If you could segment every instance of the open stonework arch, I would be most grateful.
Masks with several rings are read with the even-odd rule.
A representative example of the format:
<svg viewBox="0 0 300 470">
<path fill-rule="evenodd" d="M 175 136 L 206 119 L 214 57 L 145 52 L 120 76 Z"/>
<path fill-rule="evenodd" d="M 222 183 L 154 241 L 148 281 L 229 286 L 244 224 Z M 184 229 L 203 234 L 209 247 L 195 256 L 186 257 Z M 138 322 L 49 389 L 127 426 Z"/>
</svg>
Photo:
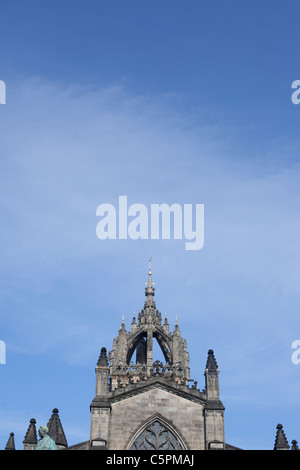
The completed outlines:
<svg viewBox="0 0 300 470">
<path fill-rule="evenodd" d="M 153 347 L 152 343 L 154 338 L 156 340 L 163 354 L 165 361 L 169 364 L 173 364 L 173 360 L 171 348 L 169 343 L 172 343 L 172 339 L 167 337 L 167 336 L 163 331 L 159 331 L 157 327 L 150 330 L 152 331 L 148 335 L 148 330 L 145 325 L 144 327 L 140 329 L 130 338 L 130 342 L 128 346 L 126 358 L 126 363 L 129 364 L 132 359 L 133 355 L 136 350 L 137 354 L 137 362 L 143 363 L 147 363 L 147 350 L 151 349 L 152 351 Z"/>
<path fill-rule="evenodd" d="M 134 433 L 127 446 L 127 450 L 186 450 L 187 447 L 182 438 L 174 428 L 175 427 L 159 414 L 156 414 L 149 419 Z"/>
</svg>

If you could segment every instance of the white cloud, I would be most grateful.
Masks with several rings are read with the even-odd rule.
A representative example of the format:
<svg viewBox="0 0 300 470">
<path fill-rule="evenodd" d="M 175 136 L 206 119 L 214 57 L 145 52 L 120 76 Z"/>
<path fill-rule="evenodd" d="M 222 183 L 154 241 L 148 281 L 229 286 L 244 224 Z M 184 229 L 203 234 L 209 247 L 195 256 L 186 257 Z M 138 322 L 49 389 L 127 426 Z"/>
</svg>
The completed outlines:
<svg viewBox="0 0 300 470">
<path fill-rule="evenodd" d="M 98 90 L 78 87 L 71 87 L 34 80 L 15 85 L 14 96 L 2 117 L 1 170 L 2 279 L 6 298 L 11 299 L 8 323 L 18 320 L 13 329 L 14 347 L 28 349 L 33 332 L 47 324 L 47 331 L 41 343 L 37 334 L 32 351 L 44 350 L 60 342 L 72 348 L 75 338 L 82 343 L 92 337 L 97 340 L 94 330 L 95 310 L 100 303 L 105 309 L 128 309 L 133 300 L 135 277 L 132 272 L 141 266 L 141 256 L 145 265 L 151 253 L 156 260 L 166 285 L 182 285 L 182 299 L 167 299 L 171 310 L 179 300 L 180 309 L 187 309 L 191 318 L 199 313 L 194 308 L 198 289 L 221 290 L 224 282 L 231 288 L 239 304 L 253 302 L 251 287 L 262 299 L 262 289 L 267 296 L 280 294 L 294 298 L 299 295 L 299 224 L 297 214 L 299 203 L 299 165 L 279 162 L 280 149 L 273 153 L 274 166 L 262 158 L 253 162 L 248 155 L 230 154 L 232 140 L 240 138 L 238 128 L 221 132 L 218 123 L 214 126 L 199 125 L 195 119 L 171 107 L 170 97 L 134 97 L 118 86 Z M 191 255 L 185 251 L 183 242 L 110 242 L 100 242 L 96 237 L 96 207 L 103 202 L 116 203 L 119 194 L 127 194 L 131 203 L 205 203 L 205 245 L 201 252 Z M 204 295 L 203 304 L 223 305 L 216 294 L 214 300 Z M 225 303 L 224 308 L 229 322 L 237 316 Z M 82 316 L 83 303 L 89 298 L 91 311 Z M 260 319 L 265 306 L 261 305 L 262 311 L 253 311 L 253 318 Z M 244 321 L 250 322 L 250 313 L 245 305 Z M 115 289 L 121 289 L 122 298 L 111 294 Z M 184 288 L 193 293 L 190 299 L 186 300 Z M 242 292 L 234 292 L 234 288 L 244 283 Z M 275 319 L 282 314 L 280 310 L 273 311 Z M 215 311 L 216 318 L 223 320 L 221 312 Z M 106 323 L 104 335 L 110 333 L 110 327 Z M 144 278 L 140 278 L 141 298 Z M 121 281 L 126 270 L 128 278 Z M 164 302 L 163 293 L 157 290 Z"/>
</svg>

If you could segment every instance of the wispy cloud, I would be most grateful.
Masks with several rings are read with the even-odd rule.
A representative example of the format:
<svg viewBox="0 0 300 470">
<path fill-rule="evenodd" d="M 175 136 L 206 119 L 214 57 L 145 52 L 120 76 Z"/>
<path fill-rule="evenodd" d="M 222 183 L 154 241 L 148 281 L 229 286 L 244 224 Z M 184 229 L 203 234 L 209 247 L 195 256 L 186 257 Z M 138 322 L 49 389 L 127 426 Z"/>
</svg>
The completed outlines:
<svg viewBox="0 0 300 470">
<path fill-rule="evenodd" d="M 289 323 L 294 313 L 292 302 L 299 296 L 300 226 L 297 215 L 300 193 L 298 187 L 300 168 L 296 160 L 282 162 L 279 157 L 284 148 L 270 148 L 267 155 L 251 157 L 245 147 L 245 156 L 233 149 L 232 142 L 245 134 L 245 129 L 227 128 L 227 135 L 217 121 L 208 125 L 172 105 L 172 97 L 133 96 L 120 86 L 98 89 L 65 86 L 37 79 L 17 84 L 1 118 L 2 137 L 1 146 L 1 273 L 4 310 L 1 314 L 10 338 L 7 347 L 32 354 L 49 350 L 55 346 L 61 357 L 71 361 L 90 361 L 99 341 L 99 328 L 105 343 L 111 342 L 123 313 L 129 318 L 134 309 L 142 308 L 144 275 L 148 256 L 152 254 L 157 265 L 157 281 L 163 280 L 163 288 L 157 290 L 163 309 L 175 315 L 183 311 L 185 322 L 210 323 L 210 318 L 205 318 L 207 309 L 230 338 L 230 323 L 243 324 L 247 331 L 236 340 L 240 346 L 245 340 L 245 355 L 248 348 L 247 342 L 259 332 L 257 342 L 262 342 L 267 331 L 274 336 L 283 335 L 290 340 L 291 330 Z M 181 242 L 128 241 L 126 245 L 121 241 L 101 242 L 96 237 L 96 207 L 103 202 L 117 203 L 119 194 L 127 194 L 130 202 L 155 203 L 205 203 L 205 248 L 197 254 L 187 254 Z M 287 324 L 279 331 L 274 320 L 279 320 L 283 313 L 278 296 L 285 298 Z M 215 331 L 215 337 L 225 342 L 225 336 Z M 140 294 L 136 294 L 137 285 L 141 286 Z M 107 312 L 113 313 L 108 322 Z M 228 361 L 233 359 L 228 350 Z"/>
</svg>

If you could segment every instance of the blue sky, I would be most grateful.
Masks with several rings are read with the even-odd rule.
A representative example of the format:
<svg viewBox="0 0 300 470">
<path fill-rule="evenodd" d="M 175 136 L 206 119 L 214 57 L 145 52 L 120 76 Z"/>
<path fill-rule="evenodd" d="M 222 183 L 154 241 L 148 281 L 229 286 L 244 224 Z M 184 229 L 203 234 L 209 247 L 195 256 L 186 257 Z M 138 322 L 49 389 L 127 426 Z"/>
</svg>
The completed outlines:
<svg viewBox="0 0 300 470">
<path fill-rule="evenodd" d="M 30 1 L 3 0 L 1 4 L 0 26 L 1 78 L 6 84 L 6 105 L 0 105 L 1 324 L 0 338 L 7 346 L 6 364 L 0 365 L 0 448 L 4 448 L 10 432 L 15 432 L 16 446 L 20 449 L 31 417 L 40 425 L 46 424 L 54 407 L 58 407 L 69 445 L 89 439 L 90 416 L 89 407 L 95 391 L 94 369 L 102 346 L 110 350 L 123 316 L 128 330 L 133 314 L 143 307 L 148 260 L 152 255 L 153 279 L 156 283 L 156 303 L 163 316 L 166 312 L 172 329 L 177 317 L 190 354 L 191 376 L 203 388 L 207 350 L 213 348 L 220 370 L 220 390 L 225 409 L 226 442 L 247 449 L 272 449 L 278 422 L 283 424 L 289 442 L 300 439 L 299 417 L 300 365 L 292 364 L 292 341 L 299 339 L 300 256 L 299 239 L 300 232 L 299 209 L 300 196 L 299 133 L 300 107 L 291 103 L 291 82 L 300 79 L 299 25 L 297 16 L 298 2 L 182 1 Z M 119 195 L 127 195 L 129 203 L 205 204 L 205 243 L 202 251 L 185 251 L 183 240 L 99 240 L 96 236 L 96 207 L 103 202 L 117 205 Z"/>
</svg>

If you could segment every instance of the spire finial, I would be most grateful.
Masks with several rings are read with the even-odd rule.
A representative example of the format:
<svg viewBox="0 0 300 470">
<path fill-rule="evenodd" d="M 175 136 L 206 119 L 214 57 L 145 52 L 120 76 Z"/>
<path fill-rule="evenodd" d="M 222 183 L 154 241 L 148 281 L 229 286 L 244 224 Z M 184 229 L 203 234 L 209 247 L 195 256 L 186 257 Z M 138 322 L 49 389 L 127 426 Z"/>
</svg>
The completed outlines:
<svg viewBox="0 0 300 470">
<path fill-rule="evenodd" d="M 178 316 L 176 316 L 175 326 L 174 329 L 174 333 L 178 335 L 180 335 L 180 333 L 178 321 Z"/>
<path fill-rule="evenodd" d="M 292 442 L 291 450 L 299 450 L 298 443 L 296 440 L 292 440 L 291 444 Z"/>
<path fill-rule="evenodd" d="M 122 319 L 120 330 L 121 332 L 121 330 L 125 330 L 125 317 L 123 314 Z"/>
<path fill-rule="evenodd" d="M 155 313 L 155 308 L 156 308 L 154 300 L 155 286 L 154 288 L 155 283 L 152 282 L 152 272 L 151 265 L 152 259 L 150 256 L 149 262 L 148 281 L 146 285 L 145 291 L 146 299 L 144 306 L 145 310 L 149 309 L 154 311 Z"/>
</svg>

